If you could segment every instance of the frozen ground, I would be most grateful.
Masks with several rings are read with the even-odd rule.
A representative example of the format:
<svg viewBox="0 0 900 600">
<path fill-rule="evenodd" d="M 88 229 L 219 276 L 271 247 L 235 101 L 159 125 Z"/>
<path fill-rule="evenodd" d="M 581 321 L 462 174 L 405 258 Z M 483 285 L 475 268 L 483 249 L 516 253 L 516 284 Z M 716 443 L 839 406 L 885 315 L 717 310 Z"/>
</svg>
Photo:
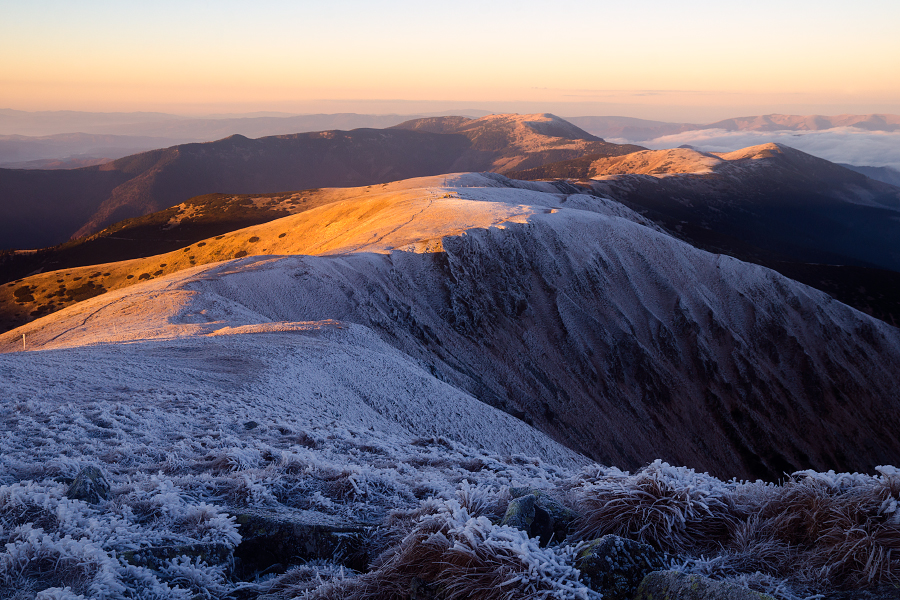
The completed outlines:
<svg viewBox="0 0 900 600">
<path fill-rule="evenodd" d="M 212 334 L 305 328 L 295 323 L 337 321 L 366 329 L 325 329 L 346 335 L 343 346 L 363 357 L 393 350 L 435 387 L 492 405 L 543 431 L 558 442 L 598 461 L 634 469 L 658 457 L 727 477 L 771 477 L 803 468 L 866 470 L 891 461 L 899 440 L 881 416 L 895 410 L 892 391 L 900 387 L 900 331 L 762 267 L 700 251 L 667 235 L 619 203 L 545 184 L 524 184 L 496 176 L 461 174 L 357 189 L 346 198 L 308 211 L 207 241 L 177 255 L 252 247 L 261 255 L 191 267 L 86 300 L 0 336 L 0 350 L 20 350 L 24 333 L 27 349 L 62 349 L 110 343 L 185 339 L 204 347 L 225 343 Z M 354 379 L 355 358 L 338 368 L 347 378 L 334 388 L 364 390 L 371 384 L 369 374 Z M 284 339 L 309 340 L 309 335 L 267 336 L 268 344 Z M 152 268 L 119 268 L 119 277 L 133 276 Z M 252 360 L 256 350 L 233 351 Z M 156 258 L 154 263 L 174 263 L 175 258 Z M 399 404 L 429 403 L 428 398 Z M 267 353 L 258 362 L 274 361 Z"/>
<path fill-rule="evenodd" d="M 252 228 L 260 243 L 293 243 L 281 233 L 318 230 L 331 256 L 253 256 L 191 268 L 84 301 L 0 337 L 0 543 L 0 598 L 225 598 L 241 589 L 258 594 L 277 579 L 260 573 L 250 582 L 229 579 L 226 566 L 180 556 L 152 569 L 131 565 L 124 554 L 151 547 L 216 543 L 233 550 L 243 538 L 234 510 L 315 511 L 329 518 L 374 524 L 390 522 L 392 511 L 421 511 L 388 528 L 378 543 L 418 539 L 423 527 L 436 527 L 446 539 L 501 553 L 503 567 L 517 572 L 514 597 L 597 598 L 578 578 L 573 556 L 582 540 L 605 532 L 632 535 L 692 558 L 688 568 L 721 577 L 749 577 L 768 590 L 790 580 L 780 597 L 795 598 L 815 578 L 789 570 L 797 556 L 829 576 L 827 552 L 805 547 L 792 554 L 766 537 L 766 528 L 745 526 L 744 546 L 719 531 L 720 561 L 696 560 L 710 545 L 671 524 L 709 517 L 718 505 L 737 524 L 788 488 L 723 481 L 659 464 L 636 476 L 596 465 L 570 448 L 590 447 L 645 465 L 644 453 L 666 452 L 738 466 L 749 451 L 765 462 L 768 450 L 827 462 L 835 448 L 875 468 L 897 438 L 884 416 L 896 408 L 887 392 L 900 386 L 900 337 L 897 330 L 761 267 L 701 252 L 666 235 L 623 206 L 601 198 L 567 194 L 548 184 L 518 184 L 496 177 L 465 174 L 393 185 L 405 191 L 403 211 L 386 200 L 346 204 L 380 228 L 376 241 L 363 227 L 341 240 L 324 230 L 338 221 L 307 214 Z M 861 562 L 879 583 L 898 579 L 896 472 L 887 466 L 878 477 L 823 475 L 828 498 L 866 491 L 864 525 L 878 524 Z M 489 518 L 505 508 L 510 486 L 544 489 L 585 512 L 581 541 L 548 549 Z M 646 497 L 642 486 L 673 498 L 668 534 L 626 525 L 649 507 L 601 499 Z M 67 484 L 85 466 L 99 467 L 111 484 L 110 499 L 93 505 L 65 497 Z M 309 577 L 353 597 L 351 588 L 391 575 L 383 567 L 353 583 L 334 565 L 318 566 Z M 763 576 L 742 571 L 740 556 L 757 541 L 781 548 Z M 461 206 L 467 225 L 444 218 Z M 595 507 L 621 506 L 626 511 L 610 516 Z M 481 400 L 519 412 L 516 419 Z"/>
</svg>

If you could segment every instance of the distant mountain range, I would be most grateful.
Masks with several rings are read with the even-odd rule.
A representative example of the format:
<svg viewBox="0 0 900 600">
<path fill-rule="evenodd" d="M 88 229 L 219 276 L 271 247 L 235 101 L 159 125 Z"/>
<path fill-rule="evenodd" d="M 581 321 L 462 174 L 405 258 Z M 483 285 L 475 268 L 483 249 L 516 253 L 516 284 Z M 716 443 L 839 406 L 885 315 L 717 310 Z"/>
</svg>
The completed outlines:
<svg viewBox="0 0 900 600">
<path fill-rule="evenodd" d="M 869 131 L 878 131 L 891 132 L 900 131 L 900 115 L 883 114 L 826 116 L 818 115 L 789 115 L 771 114 L 727 119 L 707 124 L 676 123 L 621 117 L 584 116 L 566 118 L 570 122 L 595 135 L 606 138 L 623 139 L 632 142 L 638 142 L 689 131 L 720 129 L 728 131 L 819 131 L 841 127 L 853 127 Z"/>
<path fill-rule="evenodd" d="M 188 143 L 213 141 L 236 135 L 256 138 L 268 136 L 329 130 L 349 130 L 361 128 L 386 128 L 423 115 L 373 115 L 349 113 L 300 115 L 243 115 L 196 118 L 160 113 L 90 113 L 69 111 L 39 112 L 0 110 L 0 168 L 50 169 L 75 168 L 106 162 L 140 152 Z"/>
<path fill-rule="evenodd" d="M 74 133 L 67 133 L 48 136 L 33 137 L 18 135 L 0 135 L 0 168 L 19 169 L 77 168 L 92 165 L 86 163 L 100 164 L 135 153 L 197 140 L 189 138 L 172 139 L 161 137 Z"/>
<path fill-rule="evenodd" d="M 504 172 L 521 179 L 566 179 L 561 189 L 576 187 L 620 201 L 649 217 L 675 235 L 701 248 L 762 264 L 826 292 L 859 309 L 892 323 L 900 323 L 900 221 L 900 189 L 781 145 L 767 145 L 727 154 L 711 154 L 685 148 L 657 152 L 610 144 L 553 115 L 495 115 L 477 119 L 446 117 L 416 119 L 386 130 L 335 131 L 251 140 L 237 136 L 207 144 L 190 144 L 131 156 L 99 167 L 62 171 L 0 170 L 2 241 L 9 247 L 48 249 L 0 255 L 0 282 L 15 281 L 31 273 L 150 256 L 202 239 L 279 217 L 303 208 L 289 203 L 270 209 L 271 203 L 241 195 L 267 193 L 272 197 L 313 197 L 284 190 L 376 184 L 399 178 L 471 170 Z M 183 227 L 171 227 L 168 219 L 187 210 Z M 65 242 L 73 233 L 82 239 Z"/>
<path fill-rule="evenodd" d="M 791 149 L 773 145 L 722 155 L 703 154 L 693 150 L 644 151 L 612 158 L 589 157 L 516 173 L 523 178 L 570 178 L 556 183 L 561 193 L 587 192 L 615 199 L 649 217 L 673 235 L 703 249 L 763 265 L 827 293 L 845 303 L 889 323 L 900 324 L 900 271 L 896 265 L 896 209 L 890 207 L 900 190 Z M 314 208 L 343 197 L 340 190 L 312 190 L 259 195 L 207 194 L 149 215 L 128 219 L 89 236 L 41 250 L 0 254 L 0 283 L 18 281 L 32 274 L 159 255 L 204 239 Z M 2 328 L 14 327 L 43 313 L 37 305 L 6 321 Z M 51 303 L 54 310 L 84 298 L 86 293 L 102 291 L 93 288 L 59 297 Z M 608 174 L 592 180 L 584 179 L 587 172 Z M 880 197 L 886 205 L 875 205 L 871 199 Z"/>
<path fill-rule="evenodd" d="M 586 154 L 617 155 L 642 149 L 636 146 L 609 144 L 552 115 L 512 116 L 499 115 L 474 120 L 461 117 L 416 120 L 390 129 L 360 129 L 275 136 L 253 140 L 237 135 L 215 142 L 183 145 L 134 155 L 99 166 L 65 171 L 0 170 L 0 249 L 42 247 L 62 243 L 69 238 L 91 234 L 120 220 L 159 211 L 201 194 L 217 192 L 238 193 L 265 193 L 320 187 L 365 185 L 463 170 L 506 171 L 515 168 L 526 168 Z"/>
<path fill-rule="evenodd" d="M 385 128 L 430 115 L 381 115 L 348 113 L 295 115 L 279 113 L 261 113 L 191 117 L 161 113 L 95 113 L 71 111 L 31 112 L 0 109 L 0 168 L 54 169 L 59 168 L 76 168 L 123 157 L 141 151 L 164 148 L 185 143 L 214 141 L 237 134 L 252 138 L 329 130 L 350 130 L 360 128 Z M 869 131 L 900 132 L 900 116 L 884 114 L 827 116 L 813 115 L 765 115 L 728 119 L 708 124 L 675 123 L 615 116 L 589 116 L 567 117 L 567 121 L 595 136 L 634 143 L 685 132 L 719 129 L 729 131 L 823 131 L 837 127 L 853 127 Z M 455 113 L 466 117 L 488 116 L 489 112 L 473 110 Z"/>
<path fill-rule="evenodd" d="M 569 178 L 588 180 L 593 191 L 616 199 L 666 222 L 669 227 L 707 230 L 706 239 L 732 239 L 772 253 L 807 262 L 869 266 L 900 271 L 900 188 L 870 179 L 854 171 L 779 144 L 767 144 L 729 153 L 711 155 L 688 148 L 638 152 L 622 157 L 587 157 L 511 173 L 515 177 L 526 179 Z"/>
<path fill-rule="evenodd" d="M 890 184 L 894 186 L 900 187 L 900 170 L 889 167 L 858 166 L 842 163 L 839 165 L 862 174 L 872 179 Z"/>
<path fill-rule="evenodd" d="M 250 137 L 259 137 L 292 133 L 335 129 L 384 128 L 427 115 L 416 114 L 404 115 L 380 115 L 347 113 L 295 115 L 280 113 L 225 115 L 213 115 L 198 117 L 161 113 L 105 113 L 70 111 L 54 111 L 32 112 L 0 109 L 0 135 L 53 136 L 59 134 L 81 133 L 101 135 L 138 136 L 199 141 L 210 141 L 238 134 Z M 475 111 L 471 114 L 464 111 L 464 116 L 483 116 L 486 111 Z"/>
</svg>

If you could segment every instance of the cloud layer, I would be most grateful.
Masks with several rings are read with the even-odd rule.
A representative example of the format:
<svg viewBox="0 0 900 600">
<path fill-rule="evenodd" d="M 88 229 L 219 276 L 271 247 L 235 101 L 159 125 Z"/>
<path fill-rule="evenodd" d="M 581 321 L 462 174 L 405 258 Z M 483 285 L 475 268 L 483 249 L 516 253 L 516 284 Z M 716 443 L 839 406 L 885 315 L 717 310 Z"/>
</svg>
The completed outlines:
<svg viewBox="0 0 900 600">
<path fill-rule="evenodd" d="M 757 131 L 729 131 L 721 129 L 697 130 L 634 142 L 652 149 L 672 148 L 687 144 L 708 152 L 725 152 L 770 142 L 777 142 L 834 162 L 865 166 L 888 166 L 900 169 L 900 132 L 873 132 L 850 127 L 842 127 L 827 130 L 806 132 L 788 131 L 761 132 Z"/>
</svg>

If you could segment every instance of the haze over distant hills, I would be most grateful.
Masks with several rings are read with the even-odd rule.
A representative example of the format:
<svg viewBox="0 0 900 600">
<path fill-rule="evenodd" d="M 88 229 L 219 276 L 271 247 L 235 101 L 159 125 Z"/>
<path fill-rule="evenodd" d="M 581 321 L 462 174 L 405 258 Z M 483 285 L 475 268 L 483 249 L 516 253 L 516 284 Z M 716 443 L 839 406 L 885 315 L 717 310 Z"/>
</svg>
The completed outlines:
<svg viewBox="0 0 900 600">
<path fill-rule="evenodd" d="M 190 138 L 174 139 L 160 137 L 75 133 L 67 133 L 46 136 L 32 137 L 19 135 L 0 135 L 0 168 L 21 169 L 43 169 L 76 168 L 109 162 L 114 159 L 140 152 L 198 140 Z"/>
<path fill-rule="evenodd" d="M 841 163 L 841 166 L 862 174 L 870 178 L 899 187 L 900 187 L 900 170 L 890 167 L 881 167 L 859 166 Z"/>
<path fill-rule="evenodd" d="M 788 115 L 772 114 L 727 119 L 707 124 L 676 123 L 623 117 L 607 117 L 597 116 L 567 117 L 567 120 L 593 134 L 605 138 L 621 138 L 634 142 L 642 141 L 683 132 L 720 129 L 728 131 L 819 131 L 844 127 L 852 127 L 869 131 L 895 132 L 900 130 L 900 115 L 883 114 L 826 116 L 820 115 Z"/>
<path fill-rule="evenodd" d="M 421 114 L 398 115 L 345 113 L 293 115 L 286 113 L 260 113 L 225 115 L 212 115 L 201 117 L 149 112 L 116 113 L 66 111 L 54 111 L 32 112 L 0 109 L 0 135 L 45 136 L 78 132 L 91 134 L 156 137 L 202 141 L 210 141 L 236 134 L 254 137 L 333 129 L 384 128 L 415 118 L 430 116 Z M 489 113 L 485 111 L 463 111 L 455 114 L 479 117 Z"/>
<path fill-rule="evenodd" d="M 337 129 L 386 128 L 414 119 L 439 115 L 389 115 L 348 113 L 293 115 L 282 113 L 257 113 L 196 117 L 159 113 L 94 113 L 71 111 L 31 112 L 0 109 L 0 168 L 75 168 L 122 157 L 140 151 L 163 148 L 183 143 L 213 141 L 237 134 L 251 138 Z M 785 133 L 838 132 L 851 139 L 847 132 L 900 135 L 900 116 L 884 114 L 823 116 L 819 115 L 775 115 L 732 118 L 707 124 L 675 123 L 616 116 L 588 116 L 566 117 L 569 122 L 598 137 L 622 143 L 635 143 L 655 148 L 672 147 L 691 142 L 698 143 L 707 135 L 748 132 L 777 134 L 782 137 Z M 871 162 L 878 155 L 853 153 L 846 149 L 840 154 L 822 154 L 822 143 L 815 147 L 805 146 L 800 148 L 829 160 L 864 166 L 883 164 Z M 754 138 L 735 142 L 729 150 L 771 141 L 791 142 L 780 139 Z M 646 142 L 663 137 L 680 135 L 694 137 L 662 146 Z M 489 111 L 466 110 L 452 114 L 474 117 L 487 116 Z M 824 148 L 840 152 L 838 141 L 834 140 Z"/>
<path fill-rule="evenodd" d="M 893 170 L 900 170 L 900 115 L 875 114 L 830 116 L 810 115 L 767 115 L 728 119 L 705 125 L 681 123 L 668 123 L 616 117 L 580 117 L 569 120 L 594 134 L 619 143 L 634 143 L 653 149 L 669 149 L 686 145 L 709 152 L 728 152 L 765 143 L 780 143 L 837 163 L 874 167 L 887 167 Z M 866 173 L 871 177 L 890 183 L 896 182 L 890 172 L 876 170 Z"/>
<path fill-rule="evenodd" d="M 67 111 L 33 113 L 21 111 L 0 110 L 0 168 L 76 168 L 82 166 L 78 161 L 105 159 L 105 162 L 142 151 L 163 148 L 185 143 L 214 141 L 237 134 L 253 138 L 286 134 L 337 129 L 384 128 L 404 122 L 421 115 L 370 115 L 352 114 L 215 116 L 196 118 L 160 113 L 90 113 Z"/>
</svg>

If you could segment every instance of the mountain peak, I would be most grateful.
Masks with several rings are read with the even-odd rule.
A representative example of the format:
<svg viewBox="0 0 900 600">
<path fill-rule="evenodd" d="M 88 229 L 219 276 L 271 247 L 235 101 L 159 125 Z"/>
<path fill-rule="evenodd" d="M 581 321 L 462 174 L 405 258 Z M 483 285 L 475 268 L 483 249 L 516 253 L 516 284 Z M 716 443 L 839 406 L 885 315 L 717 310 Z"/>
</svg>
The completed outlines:
<svg viewBox="0 0 900 600">
<path fill-rule="evenodd" d="M 498 113 L 474 119 L 459 116 L 433 117 L 410 120 L 393 127 L 435 133 L 461 133 L 471 138 L 482 137 L 483 132 L 489 132 L 492 137 L 500 133 L 520 139 L 536 134 L 543 137 L 567 140 L 602 141 L 601 139 L 587 132 L 562 118 L 550 113 L 519 114 L 513 113 Z"/>
<path fill-rule="evenodd" d="M 781 144 L 773 142 L 757 145 L 726 153 L 712 153 L 715 155 L 727 161 L 732 161 L 746 159 L 750 159 L 754 160 L 773 157 L 773 156 L 786 154 L 788 152 L 798 152 L 793 149 Z"/>
</svg>

